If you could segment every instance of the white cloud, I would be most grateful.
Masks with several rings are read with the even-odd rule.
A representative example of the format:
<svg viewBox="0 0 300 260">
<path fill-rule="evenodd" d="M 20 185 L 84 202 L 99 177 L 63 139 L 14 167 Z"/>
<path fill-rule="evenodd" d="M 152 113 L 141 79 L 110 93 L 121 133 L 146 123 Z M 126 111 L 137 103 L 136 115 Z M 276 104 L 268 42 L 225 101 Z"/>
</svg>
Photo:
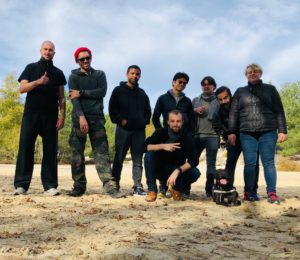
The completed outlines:
<svg viewBox="0 0 300 260">
<path fill-rule="evenodd" d="M 149 95 L 153 107 L 158 96 L 171 87 L 171 80 L 176 71 L 186 71 L 191 77 L 186 93 L 192 97 L 199 94 L 199 82 L 206 74 L 215 77 L 219 85 L 225 84 L 234 89 L 245 83 L 244 68 L 248 63 L 259 62 L 265 69 L 264 78 L 271 78 L 279 86 L 290 79 L 294 81 L 298 76 L 298 63 L 300 39 L 299 24 L 300 2 L 291 0 L 287 4 L 284 0 L 214 1 L 179 1 L 175 0 L 153 1 L 79 1 L 66 0 L 42 2 L 32 0 L 22 1 L 12 0 L 0 7 L 0 22 L 7 35 L 0 40 L 0 79 L 13 70 L 19 75 L 27 63 L 37 60 L 39 56 L 39 46 L 44 39 L 51 39 L 56 45 L 55 65 L 62 68 L 68 78 L 70 70 L 76 67 L 73 56 L 74 51 L 81 46 L 89 46 L 93 52 L 93 67 L 102 69 L 106 72 L 110 87 L 107 95 L 109 96 L 114 86 L 124 79 L 127 66 L 131 64 L 139 64 L 143 69 L 141 83 Z"/>
</svg>

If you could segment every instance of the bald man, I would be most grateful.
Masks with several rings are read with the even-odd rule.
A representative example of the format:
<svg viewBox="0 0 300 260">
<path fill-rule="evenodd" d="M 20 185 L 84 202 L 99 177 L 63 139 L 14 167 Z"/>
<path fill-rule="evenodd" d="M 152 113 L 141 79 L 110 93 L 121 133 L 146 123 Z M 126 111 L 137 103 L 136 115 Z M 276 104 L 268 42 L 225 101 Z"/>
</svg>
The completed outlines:
<svg viewBox="0 0 300 260">
<path fill-rule="evenodd" d="M 20 83 L 19 93 L 27 93 L 22 121 L 19 148 L 14 182 L 15 190 L 14 195 L 26 194 L 29 188 L 32 176 L 34 161 L 34 153 L 35 143 L 38 135 L 41 135 L 43 146 L 43 156 L 41 170 L 41 178 L 45 195 L 54 196 L 60 194 L 57 190 L 58 183 L 57 178 L 57 132 L 64 126 L 65 110 L 66 107 L 64 93 L 64 87 L 66 80 L 62 71 L 54 66 L 52 61 L 55 54 L 55 45 L 50 41 L 43 41 L 40 51 L 41 57 L 38 62 L 28 64 L 25 69 L 21 74 L 18 80 Z"/>
</svg>

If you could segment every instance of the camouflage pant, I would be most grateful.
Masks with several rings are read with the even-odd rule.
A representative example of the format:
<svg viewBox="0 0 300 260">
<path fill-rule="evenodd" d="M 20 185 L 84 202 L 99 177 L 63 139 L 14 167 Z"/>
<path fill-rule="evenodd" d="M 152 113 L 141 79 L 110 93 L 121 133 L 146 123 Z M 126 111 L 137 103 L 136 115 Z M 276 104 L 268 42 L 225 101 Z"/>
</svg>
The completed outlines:
<svg viewBox="0 0 300 260">
<path fill-rule="evenodd" d="M 104 183 L 113 179 L 111 172 L 111 168 L 109 158 L 108 148 L 108 144 L 106 132 L 104 125 L 106 120 L 97 116 L 92 116 L 86 117 L 89 127 L 89 132 L 88 132 L 91 143 L 96 169 L 100 180 Z M 72 177 L 74 181 L 74 187 L 79 187 L 85 190 L 87 182 L 85 174 L 85 163 L 84 152 L 86 141 L 86 135 L 81 132 L 78 118 L 73 118 L 73 125 L 72 130 L 70 136 L 69 143 L 72 150 L 71 167 L 72 173 Z"/>
</svg>

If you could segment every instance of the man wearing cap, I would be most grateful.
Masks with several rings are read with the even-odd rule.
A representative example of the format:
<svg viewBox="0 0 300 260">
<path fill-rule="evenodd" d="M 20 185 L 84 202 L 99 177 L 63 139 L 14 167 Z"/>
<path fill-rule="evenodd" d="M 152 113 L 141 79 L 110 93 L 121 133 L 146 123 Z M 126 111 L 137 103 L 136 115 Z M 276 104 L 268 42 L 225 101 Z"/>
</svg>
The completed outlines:
<svg viewBox="0 0 300 260">
<path fill-rule="evenodd" d="M 22 121 L 19 148 L 14 182 L 15 190 L 14 195 L 25 194 L 29 188 L 32 176 L 34 161 L 34 151 L 36 139 L 39 134 L 42 137 L 43 147 L 43 156 L 41 168 L 41 178 L 45 195 L 54 196 L 60 194 L 57 190 L 58 183 L 57 172 L 57 132 L 64 126 L 65 112 L 65 106 L 64 87 L 66 80 L 62 71 L 54 66 L 52 60 L 55 54 L 55 45 L 50 41 L 43 41 L 40 51 L 41 55 L 41 59 L 37 62 L 27 65 L 25 69 L 19 77 L 20 87 L 19 91 L 22 93 L 27 93 Z M 58 117 L 58 106 L 60 112 Z"/>
<path fill-rule="evenodd" d="M 96 169 L 99 177 L 103 184 L 104 191 L 110 195 L 117 196 L 120 194 L 116 188 L 116 183 L 112 177 L 108 149 L 108 144 L 105 126 L 105 119 L 103 111 L 103 99 L 106 95 L 107 87 L 106 74 L 100 70 L 96 70 L 91 67 L 92 54 L 89 48 L 81 47 L 74 52 L 75 61 L 80 67 L 77 69 L 72 70 L 68 83 L 69 87 L 69 96 L 73 104 L 72 121 L 72 128 L 69 141 L 72 151 L 71 167 L 72 171 L 72 177 L 74 181 L 73 189 L 69 193 L 70 196 L 77 197 L 81 196 L 85 193 L 87 181 L 85 174 L 85 163 L 84 152 L 87 134 L 89 134 L 93 152 Z"/>
</svg>

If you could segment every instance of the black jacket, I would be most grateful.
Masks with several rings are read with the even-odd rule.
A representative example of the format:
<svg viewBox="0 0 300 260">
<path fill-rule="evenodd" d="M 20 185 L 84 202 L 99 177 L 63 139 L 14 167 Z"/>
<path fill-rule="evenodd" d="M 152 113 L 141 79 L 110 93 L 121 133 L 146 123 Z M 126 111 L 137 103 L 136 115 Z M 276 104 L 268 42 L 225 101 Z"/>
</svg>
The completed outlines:
<svg viewBox="0 0 300 260">
<path fill-rule="evenodd" d="M 183 132 L 181 136 L 176 140 L 171 140 L 168 131 L 168 127 L 163 128 L 155 131 L 151 136 L 146 139 L 144 149 L 146 153 L 148 144 L 176 143 L 180 143 L 181 149 L 176 149 L 175 151 L 171 152 L 163 150 L 155 151 L 159 154 L 159 158 L 167 164 L 176 165 L 182 165 L 187 161 L 192 167 L 196 167 L 199 163 L 199 159 L 196 155 L 195 141 L 191 133 Z"/>
<path fill-rule="evenodd" d="M 109 114 L 112 122 L 122 127 L 127 130 L 136 130 L 145 129 L 145 127 L 150 121 L 151 115 L 151 111 L 150 102 L 148 97 L 144 90 L 137 85 L 131 89 L 125 82 L 121 82 L 119 86 L 115 87 L 110 98 L 109 103 Z M 124 119 L 128 120 L 126 126 L 121 126 L 121 121 Z"/>
<path fill-rule="evenodd" d="M 229 119 L 230 105 L 232 104 L 229 104 L 229 106 L 220 105 L 218 113 L 214 116 L 212 122 L 212 126 L 216 133 L 221 136 L 226 140 L 227 140 L 228 132 L 228 125 Z"/>
<path fill-rule="evenodd" d="M 239 127 L 241 132 L 247 132 L 251 133 L 258 132 L 262 132 L 276 130 L 280 133 L 287 133 L 286 118 L 280 96 L 275 87 L 269 84 L 265 84 L 261 81 L 255 85 L 248 83 L 248 85 L 244 87 L 238 88 L 233 97 L 229 118 L 229 133 L 236 133 Z"/>
<path fill-rule="evenodd" d="M 195 123 L 194 122 L 194 116 L 192 103 L 190 99 L 184 95 L 182 97 L 177 104 L 175 99 L 169 91 L 168 92 L 160 96 L 157 101 L 155 107 L 153 114 L 152 121 L 156 130 L 162 128 L 162 126 L 160 122 L 160 117 L 162 114 L 163 118 L 163 127 L 167 126 L 168 113 L 171 111 L 176 109 L 176 110 L 180 111 L 183 115 L 184 123 L 184 127 L 191 132 L 194 132 Z"/>
</svg>

